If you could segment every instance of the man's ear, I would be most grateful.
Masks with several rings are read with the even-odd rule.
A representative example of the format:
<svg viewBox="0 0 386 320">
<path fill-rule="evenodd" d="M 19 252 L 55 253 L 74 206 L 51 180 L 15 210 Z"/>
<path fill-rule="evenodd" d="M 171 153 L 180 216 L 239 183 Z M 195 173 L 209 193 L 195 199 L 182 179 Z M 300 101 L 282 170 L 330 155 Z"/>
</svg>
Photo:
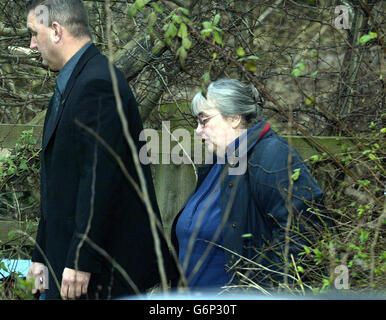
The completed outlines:
<svg viewBox="0 0 386 320">
<path fill-rule="evenodd" d="M 63 36 L 63 29 L 62 25 L 55 21 L 54 21 L 51 26 L 52 31 L 51 36 L 52 39 L 56 44 L 59 43 Z"/>
</svg>

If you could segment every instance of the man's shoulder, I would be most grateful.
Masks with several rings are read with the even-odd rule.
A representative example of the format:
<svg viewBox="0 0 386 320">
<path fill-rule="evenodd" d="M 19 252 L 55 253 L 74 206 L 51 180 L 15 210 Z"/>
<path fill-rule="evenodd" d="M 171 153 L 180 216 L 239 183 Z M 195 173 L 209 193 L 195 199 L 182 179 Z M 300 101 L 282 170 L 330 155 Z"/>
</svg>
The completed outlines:
<svg viewBox="0 0 386 320">
<path fill-rule="evenodd" d="M 98 53 L 87 61 L 84 67 L 79 76 L 83 81 L 92 81 L 97 79 L 102 81 L 106 81 L 110 83 L 112 82 L 111 71 L 109 67 L 109 62 L 107 57 L 100 53 Z M 114 65 L 114 71 L 118 81 L 121 85 L 128 84 L 122 72 Z"/>
</svg>

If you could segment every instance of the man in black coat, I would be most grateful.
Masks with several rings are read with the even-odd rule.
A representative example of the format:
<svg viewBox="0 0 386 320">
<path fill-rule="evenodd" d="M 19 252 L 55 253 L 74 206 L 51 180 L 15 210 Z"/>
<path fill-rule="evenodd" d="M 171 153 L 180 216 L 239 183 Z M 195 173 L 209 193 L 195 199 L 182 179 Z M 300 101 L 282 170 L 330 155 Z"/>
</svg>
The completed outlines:
<svg viewBox="0 0 386 320">
<path fill-rule="evenodd" d="M 92 43 L 89 30 L 87 12 L 81 0 L 33 0 L 28 6 L 27 26 L 31 33 L 31 48 L 39 51 L 45 64 L 52 70 L 59 72 L 53 96 L 48 108 L 44 126 L 41 159 L 41 217 L 28 278 L 35 278 L 35 291 L 46 292 L 46 298 L 53 299 L 81 297 L 93 299 L 115 298 L 141 292 L 163 280 L 164 285 L 174 267 L 166 243 L 158 228 L 156 238 L 150 223 L 151 217 L 160 220 L 149 166 L 141 166 L 154 215 L 150 216 L 143 200 L 142 188 L 133 157 L 123 129 L 122 121 L 119 115 L 108 61 Z M 138 137 L 143 128 L 135 99 L 122 73 L 114 67 L 126 125 L 138 151 L 141 147 Z"/>
</svg>

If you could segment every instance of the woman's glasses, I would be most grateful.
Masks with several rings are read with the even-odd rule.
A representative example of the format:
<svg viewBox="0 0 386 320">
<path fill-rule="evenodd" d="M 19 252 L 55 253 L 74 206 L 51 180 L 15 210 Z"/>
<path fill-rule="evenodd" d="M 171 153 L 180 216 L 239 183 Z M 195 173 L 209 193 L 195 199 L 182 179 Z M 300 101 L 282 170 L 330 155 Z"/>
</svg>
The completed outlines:
<svg viewBox="0 0 386 320">
<path fill-rule="evenodd" d="M 210 116 L 205 117 L 199 116 L 197 117 L 198 125 L 199 123 L 202 127 L 206 127 L 205 126 L 209 119 L 210 119 L 220 114 L 220 112 L 219 112 L 215 114 Z"/>
</svg>

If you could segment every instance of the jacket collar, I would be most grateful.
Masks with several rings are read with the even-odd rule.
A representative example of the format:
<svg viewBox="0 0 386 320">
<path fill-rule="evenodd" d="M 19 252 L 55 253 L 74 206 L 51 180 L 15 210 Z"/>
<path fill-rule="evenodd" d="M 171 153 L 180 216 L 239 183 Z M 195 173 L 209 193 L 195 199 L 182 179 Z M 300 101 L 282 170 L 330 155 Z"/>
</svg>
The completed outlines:
<svg viewBox="0 0 386 320">
<path fill-rule="evenodd" d="M 66 100 L 68 96 L 71 91 L 75 81 L 86 64 L 91 58 L 100 53 L 99 52 L 99 51 L 94 44 L 91 44 L 88 48 L 80 58 L 73 71 L 69 79 L 64 93 L 62 97 L 63 97 L 63 105 Z"/>
<path fill-rule="evenodd" d="M 235 152 L 238 156 L 239 160 L 242 157 L 247 156 L 248 152 L 254 147 L 263 136 L 271 130 L 270 125 L 266 121 L 262 120 L 253 127 L 249 129 L 246 134 L 247 144 L 243 143 L 238 143 Z M 214 155 L 214 164 L 207 164 L 202 166 L 198 168 L 198 179 L 195 191 L 199 187 L 213 166 L 217 161 L 216 155 Z M 235 164 L 228 163 L 224 165 L 225 169 L 228 165 L 234 166 Z M 239 150 L 241 146 L 241 150 Z"/>
</svg>

